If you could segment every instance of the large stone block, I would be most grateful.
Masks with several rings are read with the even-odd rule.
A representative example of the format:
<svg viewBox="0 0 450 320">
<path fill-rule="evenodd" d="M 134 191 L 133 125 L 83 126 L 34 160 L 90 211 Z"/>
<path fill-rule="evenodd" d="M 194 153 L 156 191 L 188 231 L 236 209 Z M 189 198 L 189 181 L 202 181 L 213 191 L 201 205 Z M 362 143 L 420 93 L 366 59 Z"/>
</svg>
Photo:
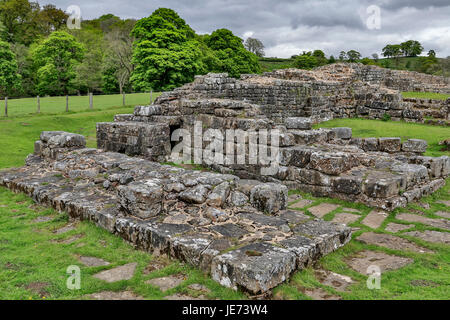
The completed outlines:
<svg viewBox="0 0 450 320">
<path fill-rule="evenodd" d="M 253 206 L 259 210 L 268 213 L 272 214 L 282 210 L 286 209 L 288 201 L 288 190 L 286 186 L 278 184 L 272 183 L 258 185 L 251 190 L 250 197 L 250 201 Z"/>
<path fill-rule="evenodd" d="M 130 214 L 142 219 L 148 219 L 157 216 L 163 212 L 163 208 L 164 192 L 161 183 L 158 179 L 150 179 L 144 182 L 134 182 L 126 186 L 118 186 L 118 193 L 122 207 Z"/>
<path fill-rule="evenodd" d="M 335 132 L 336 136 L 337 139 L 341 139 L 348 140 L 352 138 L 352 128 L 340 127 L 338 128 L 334 128 L 330 129 L 334 132 Z"/>
<path fill-rule="evenodd" d="M 222 285 L 236 290 L 241 287 L 245 288 L 249 291 L 254 294 L 265 292 L 287 280 L 296 267 L 296 255 L 292 252 L 286 249 L 280 248 L 267 243 L 255 243 L 227 253 L 218 256 L 213 259 L 211 269 L 211 277 Z"/>
<path fill-rule="evenodd" d="M 399 152 L 401 149 L 402 144 L 401 143 L 401 138 L 380 138 L 379 141 L 380 147 L 380 151 L 391 153 Z"/>
<path fill-rule="evenodd" d="M 428 145 L 427 141 L 419 139 L 410 139 L 408 140 L 402 144 L 402 151 L 407 152 L 422 153 L 426 152 Z"/>
<path fill-rule="evenodd" d="M 293 129 L 308 130 L 312 129 L 312 122 L 310 118 L 298 117 L 290 117 L 285 120 L 285 124 L 288 130 L 289 129 Z"/>
</svg>

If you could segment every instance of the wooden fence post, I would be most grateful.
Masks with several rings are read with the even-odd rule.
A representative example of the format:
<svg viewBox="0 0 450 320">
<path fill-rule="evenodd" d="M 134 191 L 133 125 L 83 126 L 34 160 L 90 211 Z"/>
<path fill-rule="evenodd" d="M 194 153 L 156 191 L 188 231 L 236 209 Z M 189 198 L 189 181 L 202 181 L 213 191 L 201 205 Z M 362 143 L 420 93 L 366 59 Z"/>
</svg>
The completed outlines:
<svg viewBox="0 0 450 320">
<path fill-rule="evenodd" d="M 40 98 L 38 94 L 37 99 L 37 112 L 39 115 L 40 111 Z"/>
<path fill-rule="evenodd" d="M 5 97 L 5 117 L 8 117 L 8 97 Z"/>
<path fill-rule="evenodd" d="M 93 93 L 90 93 L 89 96 L 90 105 L 90 109 L 93 109 Z"/>
<path fill-rule="evenodd" d="M 66 112 L 69 112 L 69 97 L 70 96 L 66 95 Z"/>
</svg>

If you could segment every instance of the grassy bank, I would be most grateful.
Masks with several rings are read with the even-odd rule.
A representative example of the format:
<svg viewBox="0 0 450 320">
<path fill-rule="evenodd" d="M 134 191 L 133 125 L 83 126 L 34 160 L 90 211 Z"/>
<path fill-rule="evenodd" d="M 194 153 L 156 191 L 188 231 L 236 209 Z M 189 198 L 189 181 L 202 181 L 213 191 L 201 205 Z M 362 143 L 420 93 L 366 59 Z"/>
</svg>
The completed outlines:
<svg viewBox="0 0 450 320">
<path fill-rule="evenodd" d="M 353 129 L 353 137 L 358 137 L 362 138 L 369 137 L 400 137 L 403 141 L 409 139 L 425 139 L 428 143 L 428 148 L 425 155 L 430 156 L 435 156 L 446 155 L 450 156 L 450 152 L 446 151 L 442 151 L 443 147 L 439 145 L 439 142 L 449 138 L 450 134 L 450 128 L 446 127 L 432 126 L 421 124 L 392 121 L 385 122 L 380 120 L 354 119 L 336 119 L 319 124 L 314 127 L 330 128 L 337 127 L 349 127 Z"/>
<path fill-rule="evenodd" d="M 37 97 L 32 98 L 10 99 L 8 101 L 8 115 L 11 117 L 36 114 L 37 110 Z M 40 108 L 41 114 L 58 114 L 65 113 L 66 107 L 66 97 L 40 97 Z M 93 107 L 94 111 L 104 110 L 114 107 L 123 107 L 123 96 L 118 94 L 114 95 L 101 95 L 93 97 Z M 69 96 L 69 112 L 79 112 L 89 110 L 89 96 Z M 150 93 L 137 93 L 133 94 L 126 94 L 126 98 L 125 101 L 126 105 L 146 105 L 150 103 Z M 4 117 L 4 102 L 3 99 L 0 103 L 0 118 Z M 160 95 L 160 93 L 153 93 L 153 100 Z"/>
</svg>

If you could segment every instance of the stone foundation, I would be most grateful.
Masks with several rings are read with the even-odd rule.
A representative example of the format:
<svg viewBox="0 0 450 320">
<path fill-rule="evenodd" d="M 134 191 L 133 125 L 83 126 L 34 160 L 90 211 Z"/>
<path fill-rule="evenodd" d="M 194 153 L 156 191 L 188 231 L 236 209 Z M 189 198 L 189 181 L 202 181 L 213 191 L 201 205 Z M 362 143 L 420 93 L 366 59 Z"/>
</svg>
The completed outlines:
<svg viewBox="0 0 450 320">
<path fill-rule="evenodd" d="M 167 254 L 199 268 L 223 285 L 235 289 L 240 288 L 254 294 L 263 293 L 287 280 L 293 272 L 312 264 L 320 258 L 346 244 L 351 239 L 351 229 L 345 226 L 312 218 L 296 211 L 287 210 L 287 188 L 283 185 L 240 179 L 236 176 L 207 172 L 187 170 L 117 153 L 84 148 L 85 142 L 82 136 L 58 132 L 46 132 L 36 144 L 36 153 L 27 157 L 27 165 L 23 168 L 0 171 L 0 184 L 16 192 L 22 192 L 32 197 L 36 202 L 68 213 L 71 218 L 91 221 L 110 232 L 120 236 L 140 249 L 156 254 Z M 41 151 L 53 148 L 51 153 Z"/>
</svg>

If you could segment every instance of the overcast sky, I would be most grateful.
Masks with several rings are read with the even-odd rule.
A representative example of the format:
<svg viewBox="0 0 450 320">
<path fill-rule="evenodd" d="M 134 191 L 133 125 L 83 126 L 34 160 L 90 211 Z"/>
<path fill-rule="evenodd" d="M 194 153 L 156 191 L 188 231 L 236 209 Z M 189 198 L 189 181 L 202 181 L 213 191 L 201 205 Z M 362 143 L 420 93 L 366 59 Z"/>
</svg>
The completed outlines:
<svg viewBox="0 0 450 320">
<path fill-rule="evenodd" d="M 386 43 L 398 43 L 410 39 L 419 40 L 427 51 L 434 48 L 440 58 L 450 56 L 450 0 L 276 0 L 127 0 L 38 0 L 41 5 L 51 3 L 64 10 L 70 5 L 79 5 L 83 19 L 93 19 L 109 12 L 123 18 L 140 18 L 148 16 L 157 8 L 162 7 L 174 9 L 198 33 L 210 33 L 219 28 L 228 28 L 235 34 L 245 39 L 250 36 L 261 39 L 266 47 L 266 56 L 287 57 L 309 50 L 322 49 L 328 55 L 332 54 L 337 57 L 342 50 L 356 49 L 366 56 L 380 52 Z M 377 10 L 373 6 L 380 8 L 380 24 L 377 24 Z"/>
</svg>

